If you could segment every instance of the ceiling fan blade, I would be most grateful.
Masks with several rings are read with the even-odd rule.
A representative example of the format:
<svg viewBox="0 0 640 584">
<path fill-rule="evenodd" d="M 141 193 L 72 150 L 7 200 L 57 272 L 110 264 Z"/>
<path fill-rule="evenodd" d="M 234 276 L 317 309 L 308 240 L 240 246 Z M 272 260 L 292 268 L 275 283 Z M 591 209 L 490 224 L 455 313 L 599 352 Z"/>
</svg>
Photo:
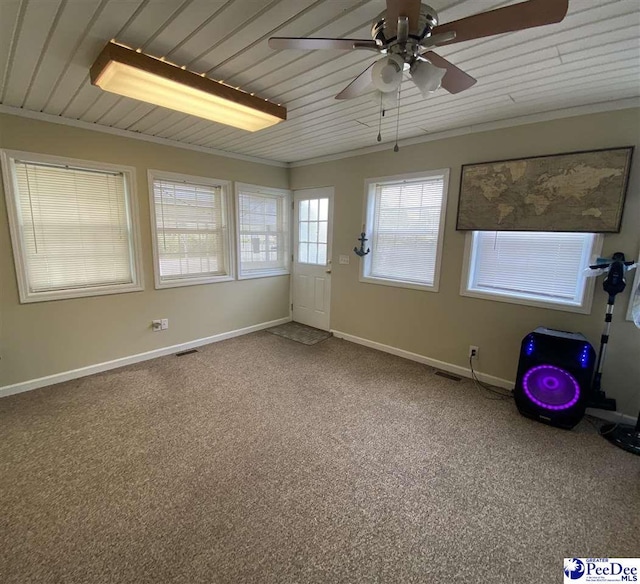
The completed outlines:
<svg viewBox="0 0 640 584">
<path fill-rule="evenodd" d="M 421 0 L 386 0 L 387 9 L 385 15 L 385 26 L 387 39 L 397 36 L 398 17 L 404 16 L 408 17 L 409 33 L 415 35 L 420 34 L 418 29 L 420 16 Z"/>
<path fill-rule="evenodd" d="M 430 49 L 430 48 L 442 45 L 454 40 L 456 36 L 454 31 L 443 33 L 429 36 L 424 38 L 421 42 L 419 48 L 421 53 Z"/>
<path fill-rule="evenodd" d="M 335 96 L 335 99 L 349 99 L 357 97 L 374 89 L 372 71 L 373 67 L 375 63 L 372 64 L 347 85 L 340 93 Z"/>
<path fill-rule="evenodd" d="M 527 0 L 527 1 L 482 13 L 438 26 L 433 29 L 433 34 L 439 34 L 452 31 L 456 33 L 455 39 L 438 44 L 445 45 L 520 30 L 561 22 L 567 14 L 569 0 Z"/>
<path fill-rule="evenodd" d="M 449 61 L 433 52 L 430 51 L 423 54 L 434 66 L 448 70 L 442 80 L 441 86 L 450 93 L 455 94 L 470 88 L 478 81 L 469 75 Z"/>
<path fill-rule="evenodd" d="M 359 39 L 309 38 L 277 37 L 271 37 L 268 42 L 270 48 L 275 49 L 319 50 L 340 50 L 369 49 L 378 50 L 378 46 L 374 40 Z"/>
</svg>

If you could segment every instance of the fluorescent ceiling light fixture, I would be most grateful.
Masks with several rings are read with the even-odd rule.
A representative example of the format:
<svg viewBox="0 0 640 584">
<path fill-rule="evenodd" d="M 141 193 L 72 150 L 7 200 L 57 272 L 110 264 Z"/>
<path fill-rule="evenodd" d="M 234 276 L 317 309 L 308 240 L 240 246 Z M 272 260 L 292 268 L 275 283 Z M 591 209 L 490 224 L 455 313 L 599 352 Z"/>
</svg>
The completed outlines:
<svg viewBox="0 0 640 584">
<path fill-rule="evenodd" d="M 115 43 L 111 42 L 103 49 L 90 70 L 92 84 L 110 92 L 250 131 L 256 131 L 286 120 L 286 108 L 242 91 Z"/>
</svg>

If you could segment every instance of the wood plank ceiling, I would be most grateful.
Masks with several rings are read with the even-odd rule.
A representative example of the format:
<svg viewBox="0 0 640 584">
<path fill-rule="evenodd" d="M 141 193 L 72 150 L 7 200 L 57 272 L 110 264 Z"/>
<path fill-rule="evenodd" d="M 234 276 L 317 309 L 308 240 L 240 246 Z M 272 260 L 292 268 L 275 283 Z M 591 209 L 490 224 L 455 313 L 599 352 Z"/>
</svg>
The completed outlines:
<svg viewBox="0 0 640 584">
<path fill-rule="evenodd" d="M 285 162 L 297 161 L 374 145 L 378 131 L 378 105 L 368 96 L 339 103 L 334 96 L 377 57 L 368 51 L 272 51 L 266 43 L 270 36 L 324 36 L 369 38 L 371 21 L 385 8 L 383 0 L 0 0 L 0 102 L 4 105 L 221 150 Z M 570 0 L 569 15 L 559 24 L 443 47 L 437 51 L 478 79 L 474 88 L 454 96 L 440 90 L 425 101 L 410 82 L 403 83 L 399 130 L 402 139 L 540 112 L 640 96 L 640 2 L 636 0 Z M 288 121 L 253 134 L 104 92 L 89 83 L 89 67 L 108 40 L 112 39 L 287 106 Z M 445 22 L 511 3 L 492 0 L 428 0 Z M 395 140 L 396 111 L 387 114 L 381 126 L 384 142 Z"/>
</svg>

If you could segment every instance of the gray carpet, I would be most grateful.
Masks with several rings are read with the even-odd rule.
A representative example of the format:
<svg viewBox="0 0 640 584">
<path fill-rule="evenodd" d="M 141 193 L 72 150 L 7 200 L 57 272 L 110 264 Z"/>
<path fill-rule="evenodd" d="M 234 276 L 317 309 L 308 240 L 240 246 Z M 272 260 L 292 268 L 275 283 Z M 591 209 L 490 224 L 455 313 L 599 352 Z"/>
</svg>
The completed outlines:
<svg viewBox="0 0 640 584">
<path fill-rule="evenodd" d="M 424 366 L 333 338 L 310 347 L 262 332 L 201 348 L 200 352 L 179 358 L 170 356 L 0 400 L 0 580 L 5 583 L 216 583 L 500 583 L 549 584 L 562 581 L 563 556 L 640 556 L 640 459 L 609 444 L 585 421 L 571 432 L 550 428 L 519 416 L 511 401 L 489 401 L 468 381 L 455 382 L 437 376 Z"/>
<path fill-rule="evenodd" d="M 314 345 L 331 337 L 332 333 L 312 327 L 296 322 L 289 322 L 266 330 L 271 333 L 306 345 Z"/>
</svg>

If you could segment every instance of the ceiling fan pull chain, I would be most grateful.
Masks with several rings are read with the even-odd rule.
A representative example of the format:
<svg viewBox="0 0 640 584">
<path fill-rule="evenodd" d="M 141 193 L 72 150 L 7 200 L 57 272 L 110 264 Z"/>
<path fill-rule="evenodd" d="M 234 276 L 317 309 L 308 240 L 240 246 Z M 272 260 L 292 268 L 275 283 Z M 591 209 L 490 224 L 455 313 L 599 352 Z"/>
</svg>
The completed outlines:
<svg viewBox="0 0 640 584">
<path fill-rule="evenodd" d="M 398 89 L 397 104 L 396 127 L 396 138 L 394 148 L 394 152 L 398 152 L 399 150 L 398 140 L 399 132 L 399 126 L 400 108 L 401 86 L 399 86 Z"/>
<path fill-rule="evenodd" d="M 381 142 L 382 139 L 381 132 L 382 117 L 384 116 L 383 101 L 382 91 L 381 93 L 380 91 L 380 100 L 379 121 L 379 131 L 377 137 L 377 142 Z"/>
</svg>

